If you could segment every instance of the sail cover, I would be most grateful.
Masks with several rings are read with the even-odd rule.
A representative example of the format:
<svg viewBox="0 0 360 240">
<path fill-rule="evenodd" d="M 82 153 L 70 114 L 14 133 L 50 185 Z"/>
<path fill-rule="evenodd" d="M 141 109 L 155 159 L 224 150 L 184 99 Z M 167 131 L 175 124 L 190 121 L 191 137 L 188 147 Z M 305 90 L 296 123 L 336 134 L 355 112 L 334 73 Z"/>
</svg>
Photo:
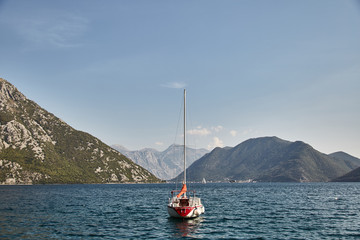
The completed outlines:
<svg viewBox="0 0 360 240">
<path fill-rule="evenodd" d="M 182 194 L 183 194 L 188 191 L 187 190 L 186 184 L 183 184 L 182 188 L 180 192 L 177 196 L 177 198 L 180 198 Z"/>
</svg>

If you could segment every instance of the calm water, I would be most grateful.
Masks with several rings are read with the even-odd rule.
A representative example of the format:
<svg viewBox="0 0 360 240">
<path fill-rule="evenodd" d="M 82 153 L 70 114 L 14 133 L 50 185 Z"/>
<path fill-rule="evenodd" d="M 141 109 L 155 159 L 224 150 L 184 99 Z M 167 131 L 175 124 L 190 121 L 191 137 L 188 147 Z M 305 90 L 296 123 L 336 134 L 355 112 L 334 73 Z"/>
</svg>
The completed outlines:
<svg viewBox="0 0 360 240">
<path fill-rule="evenodd" d="M 177 238 L 228 239 L 360 239 L 360 183 L 314 183 L 306 184 L 274 183 L 235 184 L 192 184 L 189 188 L 195 188 L 203 200 L 206 210 L 203 217 L 193 220 L 176 220 L 168 217 L 166 207 L 169 191 L 176 185 L 166 184 L 110 185 L 52 185 L 30 186 L 0 186 L 0 239 L 172 239 Z"/>
</svg>

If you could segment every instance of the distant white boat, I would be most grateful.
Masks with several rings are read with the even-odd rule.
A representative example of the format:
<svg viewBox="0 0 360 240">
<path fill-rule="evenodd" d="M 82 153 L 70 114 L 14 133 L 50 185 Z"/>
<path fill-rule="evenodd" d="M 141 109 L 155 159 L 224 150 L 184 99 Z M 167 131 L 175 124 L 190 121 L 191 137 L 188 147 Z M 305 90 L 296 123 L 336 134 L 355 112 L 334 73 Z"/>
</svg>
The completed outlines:
<svg viewBox="0 0 360 240">
<path fill-rule="evenodd" d="M 184 88 L 184 151 L 184 177 L 183 184 L 181 190 L 175 190 L 171 191 L 171 198 L 169 198 L 169 202 L 167 207 L 169 215 L 172 217 L 181 218 L 194 218 L 199 216 L 204 213 L 205 209 L 201 202 L 200 198 L 195 196 L 195 191 L 188 191 L 186 184 L 186 91 Z M 186 194 L 189 193 L 189 196 Z"/>
<path fill-rule="evenodd" d="M 206 181 L 204 177 L 202 180 L 203 185 L 204 184 L 206 184 Z"/>
</svg>

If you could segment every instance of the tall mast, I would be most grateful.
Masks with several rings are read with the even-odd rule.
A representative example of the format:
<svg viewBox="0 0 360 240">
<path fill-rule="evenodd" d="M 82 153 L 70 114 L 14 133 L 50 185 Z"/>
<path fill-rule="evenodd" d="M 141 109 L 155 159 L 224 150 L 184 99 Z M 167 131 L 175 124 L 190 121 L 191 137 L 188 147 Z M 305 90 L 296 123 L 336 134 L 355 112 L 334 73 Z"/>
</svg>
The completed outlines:
<svg viewBox="0 0 360 240">
<path fill-rule="evenodd" d="M 184 155 L 183 153 L 184 157 L 184 184 L 186 184 L 186 89 L 184 89 Z"/>
</svg>

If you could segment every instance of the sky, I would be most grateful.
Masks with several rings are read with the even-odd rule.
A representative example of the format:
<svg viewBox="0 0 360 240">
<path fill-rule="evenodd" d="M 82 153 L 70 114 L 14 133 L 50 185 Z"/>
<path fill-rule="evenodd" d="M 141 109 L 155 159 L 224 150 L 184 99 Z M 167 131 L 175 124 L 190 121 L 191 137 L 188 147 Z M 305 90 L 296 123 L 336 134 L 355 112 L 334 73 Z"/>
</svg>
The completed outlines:
<svg viewBox="0 0 360 240">
<path fill-rule="evenodd" d="M 90 133 L 109 145 L 119 144 L 131 150 L 154 148 L 162 151 L 175 142 L 181 145 L 181 116 L 183 89 L 187 88 L 187 137 L 189 147 L 212 149 L 216 147 L 235 146 L 250 138 L 274 136 L 291 141 L 304 141 L 325 154 L 343 151 L 360 158 L 360 1 L 346 0 L 271 0 L 151 0 L 76 0 L 49 1 L 45 0 L 0 0 L 0 76 L 16 86 L 26 96 L 76 129 Z"/>
</svg>

